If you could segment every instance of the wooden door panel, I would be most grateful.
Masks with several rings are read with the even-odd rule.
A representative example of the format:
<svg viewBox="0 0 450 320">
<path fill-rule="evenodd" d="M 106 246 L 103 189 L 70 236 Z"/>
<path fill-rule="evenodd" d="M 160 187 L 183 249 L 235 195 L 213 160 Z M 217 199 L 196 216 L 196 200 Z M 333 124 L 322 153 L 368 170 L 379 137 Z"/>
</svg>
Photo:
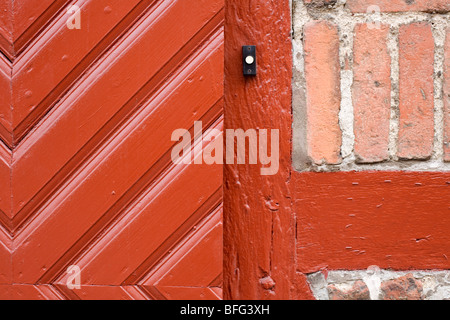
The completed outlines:
<svg viewBox="0 0 450 320">
<path fill-rule="evenodd" d="M 55 197 L 38 212 L 33 221 L 22 230 L 17 237 L 17 243 L 27 242 L 27 246 L 20 246 L 16 251 L 17 256 L 15 270 L 20 273 L 21 257 L 33 253 L 37 257 L 31 262 L 26 262 L 26 268 L 30 271 L 48 269 L 39 263 L 52 263 L 67 250 L 74 245 L 75 241 L 87 231 L 125 192 L 171 148 L 172 142 L 165 137 L 170 137 L 174 128 L 188 128 L 194 121 L 193 111 L 197 109 L 199 114 L 203 114 L 221 98 L 221 89 L 216 90 L 216 94 L 204 95 L 213 82 L 208 76 L 213 74 L 200 69 L 197 74 L 188 72 L 188 76 L 199 79 L 201 73 L 205 75 L 205 80 L 198 83 L 185 81 L 189 78 L 179 79 L 178 83 L 173 84 L 177 91 L 170 93 L 170 86 L 146 106 L 142 108 L 141 112 L 124 127 L 120 129 L 120 134 L 112 139 L 101 149 L 94 156 L 60 192 L 54 193 Z M 62 232 L 58 237 L 58 246 L 48 250 L 48 246 L 52 247 L 53 239 L 48 234 L 58 234 L 61 226 L 69 223 L 72 231 L 68 233 Z M 220 64 L 220 51 L 216 53 L 217 60 L 213 61 L 212 65 Z M 142 129 L 146 128 L 158 128 L 154 131 Z M 204 64 L 199 66 L 208 65 L 209 61 L 205 60 Z M 159 99 L 164 100 L 161 105 L 158 105 Z M 72 222 L 75 213 L 78 219 Z M 124 157 L 128 164 L 124 168 Z M 83 216 L 79 216 L 78 212 L 83 212 Z M 36 282 L 36 278 L 27 280 Z M 184 108 L 178 111 L 180 105 Z"/>
<path fill-rule="evenodd" d="M 80 18 L 89 21 L 89 28 L 82 28 L 78 30 L 68 29 L 66 23 L 68 16 L 64 11 L 60 13 L 52 26 L 35 41 L 27 49 L 15 62 L 12 85 L 14 93 L 13 99 L 14 109 L 13 124 L 15 136 L 14 144 L 18 143 L 29 130 L 55 103 L 61 96 L 77 79 L 82 71 L 86 71 L 90 64 L 102 54 L 108 47 L 113 45 L 126 27 L 123 23 L 119 25 L 127 16 L 133 15 L 132 10 L 139 2 L 138 0 L 122 1 L 101 0 L 97 1 L 91 0 L 84 3 L 80 10 Z M 107 7 L 115 9 L 110 11 L 105 11 Z"/>
<path fill-rule="evenodd" d="M 182 171 L 180 165 L 174 168 L 169 168 L 167 173 L 156 183 L 149 186 L 149 190 L 145 190 L 144 194 L 126 209 L 119 218 L 115 219 L 114 224 L 108 232 L 92 246 L 76 264 L 82 267 L 90 284 L 120 284 L 127 280 L 148 256 L 147 252 L 155 252 L 174 233 L 186 223 L 191 216 L 195 214 L 197 209 L 202 210 L 202 214 L 197 219 L 205 217 L 211 209 L 208 205 L 206 210 L 202 209 L 205 202 L 219 190 L 221 186 L 220 174 L 221 170 L 219 165 L 213 170 L 207 166 L 189 166 Z M 124 246 L 130 234 L 134 234 L 132 246 Z M 151 234 L 151 242 L 147 239 L 147 234 Z M 103 268 L 106 264 L 109 268 Z M 213 208 L 218 204 L 214 203 Z"/>
<path fill-rule="evenodd" d="M 14 53 L 1 45 L 5 71 L 0 79 L 0 91 L 10 88 L 11 104 L 2 99 L 2 149 L 0 163 L 2 186 L 0 190 L 0 285 L 0 298 L 37 299 L 221 299 L 222 253 L 222 169 L 220 165 L 174 165 L 170 157 L 172 148 L 171 133 L 182 127 L 192 131 L 194 121 L 203 121 L 203 129 L 213 128 L 223 130 L 223 0 L 143 0 L 139 1 L 87 0 L 75 2 L 80 7 L 81 29 L 68 29 L 66 25 L 68 2 L 44 1 L 32 10 L 25 0 L 14 2 L 11 14 L 16 19 L 35 18 L 32 23 L 22 21 L 10 30 L 12 45 L 22 49 Z M 71 264 L 81 267 L 81 289 L 71 290 L 66 286 L 69 276 L 66 271 Z M 166 283 L 164 270 L 176 277 L 183 278 L 188 267 L 197 272 L 188 283 L 181 281 Z M 206 257 L 212 257 L 214 262 L 202 267 Z"/>
<path fill-rule="evenodd" d="M 172 32 L 168 27 L 173 24 L 169 17 L 180 12 L 168 11 L 164 16 L 162 13 L 173 9 L 174 5 L 152 13 L 146 20 L 147 25 L 140 24 L 141 29 L 137 29 L 117 50 L 113 50 L 73 91 L 68 94 L 18 148 L 13 165 L 13 188 L 15 196 L 13 200 L 14 211 L 19 212 L 42 187 L 76 155 L 85 154 L 88 150 L 79 150 L 92 139 L 105 139 L 116 126 L 152 96 L 138 96 L 141 90 L 163 66 L 171 62 L 167 60 L 179 51 L 195 34 L 194 30 L 190 33 L 186 30 L 176 29 Z M 47 154 L 45 146 L 52 145 L 59 151 L 46 166 L 37 172 L 33 170 L 34 164 Z M 195 28 L 202 30 L 206 23 L 208 27 L 216 29 L 217 25 L 208 25 L 204 17 L 197 25 L 194 19 L 179 20 L 181 24 L 193 23 Z M 145 88 L 147 95 L 149 90 L 156 90 L 152 94 L 157 94 L 159 88 L 170 82 L 166 75 L 159 83 L 152 83 L 155 87 Z M 69 145 L 60 138 L 62 130 L 66 138 L 73 142 Z M 107 125 L 109 130 L 103 130 L 100 138 L 96 133 Z M 22 213 L 15 224 L 19 225 L 26 213 Z M 192 50 L 185 53 L 189 56 L 200 43 L 197 42 Z M 217 13 L 214 9 L 208 18 L 213 19 Z M 28 181 L 25 189 L 22 182 L 24 178 Z M 185 38 L 179 37 L 179 33 L 185 33 Z M 196 38 L 201 44 L 205 38 Z M 195 15 L 194 9 L 189 15 Z M 220 24 L 220 19 L 213 20 Z M 219 71 L 220 63 L 215 70 Z M 115 117 L 120 112 L 121 117 Z M 66 173 L 71 168 L 66 168 Z M 142 99 L 138 103 L 137 98 Z M 180 69 L 184 67 L 177 65 Z"/>
</svg>

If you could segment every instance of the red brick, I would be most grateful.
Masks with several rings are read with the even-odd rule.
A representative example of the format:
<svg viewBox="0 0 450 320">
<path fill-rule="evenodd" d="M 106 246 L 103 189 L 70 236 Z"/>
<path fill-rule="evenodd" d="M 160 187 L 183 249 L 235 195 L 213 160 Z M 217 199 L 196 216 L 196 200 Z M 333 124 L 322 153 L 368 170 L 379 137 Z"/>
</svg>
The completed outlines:
<svg viewBox="0 0 450 320">
<path fill-rule="evenodd" d="M 444 160 L 450 163 L 450 28 L 447 32 L 445 46 L 445 59 L 444 82 L 443 99 L 444 101 Z"/>
<path fill-rule="evenodd" d="M 434 83 L 433 79 L 434 65 L 434 39 L 432 34 L 431 27 L 428 23 L 414 23 L 407 25 L 401 26 L 399 34 L 399 60 L 400 74 L 399 76 L 400 116 L 398 148 L 398 156 L 402 159 L 426 159 L 430 157 L 433 149 L 434 131 Z"/>
<path fill-rule="evenodd" d="M 391 95 L 391 81 L 390 77 L 391 71 L 391 60 L 387 45 L 387 39 L 389 32 L 389 26 L 383 26 L 379 29 L 370 29 L 367 24 L 358 24 L 355 29 L 354 50 L 354 80 L 352 92 L 353 94 L 354 116 L 355 150 L 357 161 L 365 163 L 372 163 L 387 160 L 389 156 L 389 141 L 390 119 Z"/>
<path fill-rule="evenodd" d="M 390 281 L 383 282 L 381 286 L 381 300 L 423 300 L 423 288 L 422 283 L 414 278 L 412 274 L 407 275 Z"/>
<path fill-rule="evenodd" d="M 329 22 L 319 21 L 314 21 L 305 25 L 304 32 L 305 70 L 307 93 L 307 132 L 308 154 L 312 162 L 316 164 L 337 164 L 341 162 L 340 151 L 342 139 L 342 135 L 339 123 L 340 99 L 341 95 L 340 90 L 339 38 L 337 27 Z"/>
<path fill-rule="evenodd" d="M 351 288 L 347 290 L 342 290 L 338 288 L 334 285 L 329 285 L 327 289 L 329 294 L 329 299 L 332 300 L 370 300 L 370 294 L 369 290 L 367 286 L 363 281 L 360 280 L 355 282 Z"/>
<path fill-rule="evenodd" d="M 450 11 L 450 2 L 447 0 L 348 0 L 347 3 L 348 8 L 353 12 L 367 12 L 369 6 L 375 5 L 379 7 L 381 12 L 405 12 L 409 11 L 412 12 L 416 11 L 431 12 L 445 12 Z"/>
</svg>

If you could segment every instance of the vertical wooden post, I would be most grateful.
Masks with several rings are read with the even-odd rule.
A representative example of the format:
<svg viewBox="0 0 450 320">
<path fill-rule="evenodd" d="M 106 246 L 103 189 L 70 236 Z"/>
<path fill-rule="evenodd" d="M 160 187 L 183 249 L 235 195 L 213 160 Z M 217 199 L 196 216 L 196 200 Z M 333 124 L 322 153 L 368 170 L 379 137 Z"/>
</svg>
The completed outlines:
<svg viewBox="0 0 450 320">
<path fill-rule="evenodd" d="M 225 229 L 224 242 L 224 284 L 225 299 L 288 299 L 297 298 L 295 262 L 295 217 L 291 207 L 290 185 L 291 167 L 291 127 L 292 123 L 291 102 L 292 57 L 290 4 L 288 0 L 226 0 L 225 44 L 225 129 L 278 129 L 280 136 L 280 160 L 278 173 L 272 176 L 261 176 L 261 165 L 240 165 L 226 164 L 224 172 L 224 225 Z M 256 45 L 258 75 L 254 77 L 244 77 L 242 70 L 242 45 Z"/>
</svg>

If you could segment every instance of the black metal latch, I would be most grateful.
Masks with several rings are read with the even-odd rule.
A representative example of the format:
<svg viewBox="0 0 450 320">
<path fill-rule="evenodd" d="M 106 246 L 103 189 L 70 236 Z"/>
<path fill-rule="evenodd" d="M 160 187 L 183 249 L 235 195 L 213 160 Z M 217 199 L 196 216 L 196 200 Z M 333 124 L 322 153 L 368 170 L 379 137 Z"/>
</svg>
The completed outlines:
<svg viewBox="0 0 450 320">
<path fill-rule="evenodd" d="M 254 76 L 257 74 L 256 61 L 256 46 L 243 46 L 243 70 L 244 76 Z"/>
</svg>

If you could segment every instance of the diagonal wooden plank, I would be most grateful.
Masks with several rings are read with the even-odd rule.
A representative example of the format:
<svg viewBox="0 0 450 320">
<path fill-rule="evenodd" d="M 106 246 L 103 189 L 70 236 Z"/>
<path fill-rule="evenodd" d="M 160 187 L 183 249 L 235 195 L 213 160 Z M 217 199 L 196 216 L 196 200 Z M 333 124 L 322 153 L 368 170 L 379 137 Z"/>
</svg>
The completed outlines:
<svg viewBox="0 0 450 320">
<path fill-rule="evenodd" d="M 11 171 L 10 167 L 12 155 L 12 152 L 8 149 L 6 145 L 0 142 L 0 224 L 7 228 L 10 228 L 10 223 L 9 219 L 11 216 Z"/>
<path fill-rule="evenodd" d="M 14 62 L 12 88 L 14 92 L 13 104 L 14 108 L 13 126 L 15 134 L 15 144 L 21 139 L 31 126 L 35 124 L 42 114 L 45 114 L 64 89 L 72 84 L 77 78 L 95 59 L 99 55 L 115 41 L 127 24 L 118 29 L 114 29 L 133 9 L 140 2 L 136 0 L 122 1 L 118 0 L 90 0 L 84 2 L 80 9 L 80 14 L 83 23 L 80 30 L 67 28 L 66 23 L 68 16 L 64 12 L 59 15 L 57 20 Z M 145 5 L 134 13 L 135 17 L 144 10 Z M 142 3 L 148 5 L 154 1 L 146 1 Z M 49 99 L 43 100 L 50 95 Z M 98 12 L 102 13 L 100 18 Z M 94 50 L 96 54 L 91 54 Z"/>
<path fill-rule="evenodd" d="M 62 10 L 71 0 L 43 0 L 39 1 L 29 0 L 22 0 L 18 1 L 8 0 L 4 0 L 0 2 L 0 49 L 9 61 L 14 61 L 20 53 L 26 46 L 39 32 L 45 25 L 50 23 L 57 12 Z"/>
<path fill-rule="evenodd" d="M 141 282 L 145 286 L 154 286 L 158 288 L 165 287 L 208 287 L 222 272 L 223 255 L 222 248 L 222 207 L 221 207 L 205 219 L 207 220 L 201 225 L 186 239 L 165 259 Z"/>
<path fill-rule="evenodd" d="M 119 220 L 108 230 L 101 237 L 94 246 L 84 253 L 81 259 L 73 263 L 81 267 L 83 272 L 89 280 L 89 284 L 103 284 L 108 283 L 117 285 L 122 284 L 147 257 L 161 246 L 168 237 L 189 220 L 196 212 L 221 185 L 222 178 L 220 166 L 196 165 L 192 166 L 176 166 L 152 188 Z M 132 245 L 128 246 L 123 245 L 129 237 L 133 233 Z M 108 270 L 100 271 L 99 267 L 106 264 L 109 266 Z M 206 208 L 202 215 L 208 215 L 213 208 Z M 221 272 L 220 267 L 214 276 Z M 220 212 L 216 215 L 220 216 Z"/>
<path fill-rule="evenodd" d="M 39 280 L 40 283 L 53 283 L 58 276 L 66 271 L 68 266 L 72 265 L 79 259 L 78 255 L 82 255 L 97 242 L 97 239 L 110 230 L 113 225 L 137 203 L 141 203 L 143 198 L 147 191 L 153 188 L 158 182 L 164 176 L 170 171 L 172 166 L 171 157 L 171 151 L 170 149 L 130 188 L 129 188 L 115 204 L 78 240 L 76 245 L 67 251 L 59 259 Z M 141 264 L 126 280 L 122 285 L 131 285 L 137 283 L 151 268 L 169 250 L 195 226 L 211 209 L 219 206 L 222 201 L 222 190 L 220 188 L 201 205 L 194 214 L 189 217 L 181 226 L 154 251 Z M 223 121 L 219 119 L 223 111 L 221 100 L 207 112 L 202 118 L 204 126 L 204 130 L 213 126 L 217 122 Z M 190 130 L 192 137 L 194 130 L 193 126 Z"/>
<path fill-rule="evenodd" d="M 0 52 L 11 61 L 14 55 L 13 44 L 13 27 L 12 0 L 4 0 L 0 2 Z"/>
<path fill-rule="evenodd" d="M 20 284 L 8 285 L 0 284 L 0 300 L 146 300 L 150 299 L 148 295 L 137 286 L 83 286 L 79 289 L 69 290 L 65 284 L 39 285 L 24 285 Z"/>
<path fill-rule="evenodd" d="M 12 240 L 8 233 L 2 228 L 0 228 L 0 284 L 10 284 L 12 277 L 12 271 L 11 256 Z"/>
<path fill-rule="evenodd" d="M 177 229 L 167 238 L 161 244 L 158 248 L 151 253 L 141 264 L 138 268 L 133 271 L 130 275 L 122 284 L 129 284 L 140 283 L 143 278 L 159 263 L 160 260 L 166 256 L 168 252 L 172 252 L 177 246 L 179 242 L 183 240 L 188 235 L 201 223 L 204 218 L 214 214 L 214 210 L 219 210 L 223 196 L 221 187 L 206 201 L 202 203 L 194 213 Z M 209 286 L 217 286 L 212 284 Z"/>
<path fill-rule="evenodd" d="M 51 286 L 49 285 L 27 285 L 15 284 L 13 285 L 0 285 L 0 300 L 60 300 L 64 298 Z"/>
<path fill-rule="evenodd" d="M 15 229 L 33 212 L 37 210 L 52 193 L 59 188 L 84 160 L 89 157 L 91 152 L 106 139 L 110 132 L 126 119 L 147 99 L 165 85 L 171 74 L 175 74 L 177 70 L 181 68 L 185 62 L 190 59 L 189 55 L 196 56 L 195 49 L 199 51 L 203 50 L 202 46 L 198 47 L 198 44 L 204 42 L 205 35 L 209 35 L 208 31 L 204 32 L 204 29 L 211 30 L 212 35 L 223 32 L 220 26 L 223 20 L 223 16 L 219 13 L 179 51 L 171 59 L 166 65 L 162 68 L 119 110 L 107 124 L 76 153 L 51 179 L 49 182 L 34 195 L 32 200 L 27 203 L 13 219 L 13 228 Z M 208 111 L 208 113 L 203 121 L 204 124 L 209 124 L 211 119 L 217 119 L 219 115 L 223 113 L 223 100 L 221 102 Z"/>
<path fill-rule="evenodd" d="M 170 300 L 199 300 L 197 301 L 206 300 L 221 300 L 222 298 L 220 290 L 216 290 L 212 288 L 188 287 L 158 287 L 158 289 L 165 299 Z"/>
<path fill-rule="evenodd" d="M 206 5 L 200 2 L 185 9 L 184 1 L 178 1 L 175 5 L 161 9 L 148 15 L 139 26 L 119 45 L 115 51 L 105 58 L 90 74 L 45 120 L 19 147 L 14 155 L 13 169 L 13 210 L 16 215 L 32 198 L 71 158 L 75 156 L 84 145 L 118 112 L 131 96 L 151 78 L 160 67 L 169 61 L 170 57 L 183 47 L 185 43 L 207 24 L 221 9 L 216 5 Z M 185 15 L 191 24 L 191 28 L 174 27 L 170 19 L 165 17 L 192 9 L 192 14 Z M 38 173 L 34 168 L 36 162 L 45 164 Z M 190 18 L 200 9 L 205 14 L 194 19 Z M 47 150 L 49 145 L 53 145 L 53 150 L 59 150 L 50 155 Z M 27 180 L 26 188 L 21 181 Z M 153 43 L 159 43 L 158 47 L 154 47 Z M 135 61 L 141 61 L 142 64 L 136 64 Z M 66 144 L 67 140 L 71 140 L 71 144 Z M 147 68 L 141 68 L 144 63 Z M 160 36 L 164 31 L 165 37 Z M 161 17 L 162 12 L 166 13 Z"/>
<path fill-rule="evenodd" d="M 42 0 L 38 1 L 30 0 L 22 0 L 18 1 L 12 1 L 12 11 L 14 23 L 14 27 L 12 33 L 12 40 L 14 44 L 14 58 L 17 58 L 26 47 L 29 42 L 40 33 L 45 26 L 52 23 L 56 15 L 61 11 L 65 14 L 64 8 L 72 1 L 70 0 Z M 82 1 L 79 1 L 74 4 L 78 4 Z"/>
<path fill-rule="evenodd" d="M 33 283 L 71 247 L 89 227 L 141 176 L 171 145 L 170 136 L 174 129 L 186 127 L 196 119 L 196 114 L 203 114 L 223 95 L 221 73 L 223 64 L 222 36 L 214 41 L 183 70 L 176 76 L 177 80 L 170 84 L 157 95 L 111 139 L 85 167 L 67 184 L 29 225 L 17 235 L 17 247 L 13 259 L 15 279 L 22 282 Z M 124 167 L 123 154 L 127 154 L 127 163 Z M 58 242 L 53 242 L 56 237 Z M 203 94 L 209 92 L 208 96 Z M 155 128 L 150 130 L 145 128 Z"/>
<path fill-rule="evenodd" d="M 0 54 L 0 138 L 5 145 L 12 146 L 12 113 L 11 106 L 12 102 L 11 81 L 11 71 L 12 67 L 10 62 L 4 57 Z"/>
<path fill-rule="evenodd" d="M 150 300 L 149 296 L 136 286 L 88 286 L 82 285 L 80 289 L 76 289 L 72 290 L 67 287 L 66 283 L 62 283 L 60 284 L 55 284 L 54 287 L 58 289 L 65 297 L 65 299 L 72 300 Z"/>
<path fill-rule="evenodd" d="M 38 17 L 45 13 L 45 12 L 51 5 L 58 1 L 52 0 L 42 0 L 38 2 L 31 0 L 10 1 L 6 1 L 12 3 L 13 26 L 12 35 L 12 39 L 14 43 L 33 23 Z"/>
</svg>

